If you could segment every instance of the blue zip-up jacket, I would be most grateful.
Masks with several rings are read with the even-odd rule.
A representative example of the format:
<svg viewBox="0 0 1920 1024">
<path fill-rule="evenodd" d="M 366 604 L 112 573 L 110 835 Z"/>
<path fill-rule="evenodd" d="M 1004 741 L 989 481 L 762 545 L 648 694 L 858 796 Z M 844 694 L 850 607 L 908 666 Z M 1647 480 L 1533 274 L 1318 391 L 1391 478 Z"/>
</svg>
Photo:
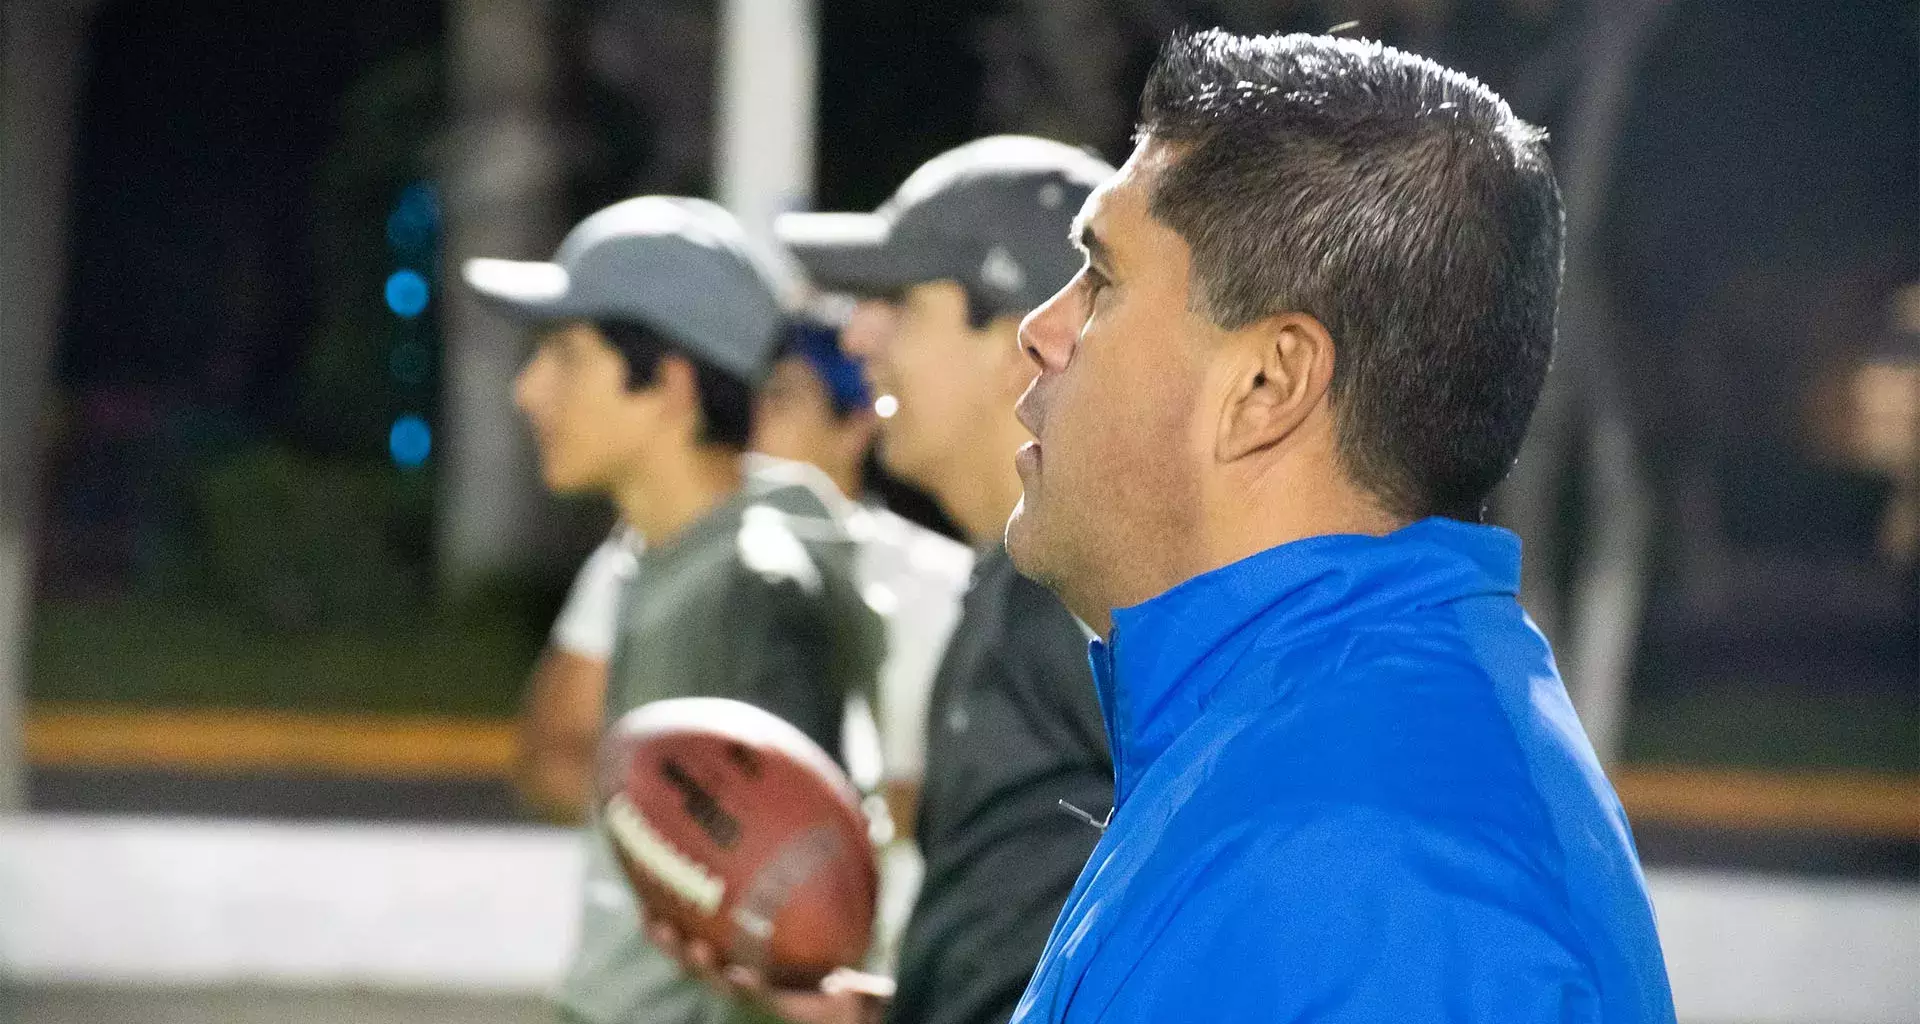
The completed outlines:
<svg viewBox="0 0 1920 1024">
<path fill-rule="evenodd" d="M 1567 699 L 1546 643 L 1518 606 L 1519 540 L 1505 530 L 1431 518 L 1384 537 L 1326 535 L 1281 546 L 1193 579 L 1137 607 L 1115 611 L 1109 644 L 1093 643 L 1092 661 L 1116 768 L 1116 808 L 1068 902 L 1014 1018 L 1015 1024 L 1188 1021 L 1672 1023 L 1674 1012 L 1651 909 L 1626 820 Z"/>
</svg>

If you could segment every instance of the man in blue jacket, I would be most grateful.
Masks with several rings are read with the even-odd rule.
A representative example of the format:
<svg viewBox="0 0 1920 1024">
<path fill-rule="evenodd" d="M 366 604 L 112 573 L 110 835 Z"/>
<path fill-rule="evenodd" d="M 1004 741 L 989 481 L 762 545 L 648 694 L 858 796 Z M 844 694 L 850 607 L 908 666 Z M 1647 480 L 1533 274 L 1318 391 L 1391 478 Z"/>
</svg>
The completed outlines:
<svg viewBox="0 0 1920 1024">
<path fill-rule="evenodd" d="M 1052 935 L 1014 1021 L 1669 1022 L 1674 1013 L 1651 910 L 1625 817 L 1570 707 L 1546 644 L 1516 602 L 1520 545 L 1510 533 L 1480 524 L 1486 497 L 1514 460 L 1550 359 L 1562 248 L 1561 207 L 1541 136 L 1480 83 L 1419 58 L 1364 41 L 1306 36 L 1245 38 L 1212 31 L 1171 40 L 1145 86 L 1139 144 L 1123 169 L 1087 199 L 1075 228 L 1087 262 L 1078 277 L 1024 322 L 1020 341 L 1039 371 L 1019 410 L 1038 440 L 1017 456 L 1025 494 L 1007 529 L 1012 558 L 1103 635 L 1092 656 L 1117 771 L 1116 808 Z"/>
</svg>

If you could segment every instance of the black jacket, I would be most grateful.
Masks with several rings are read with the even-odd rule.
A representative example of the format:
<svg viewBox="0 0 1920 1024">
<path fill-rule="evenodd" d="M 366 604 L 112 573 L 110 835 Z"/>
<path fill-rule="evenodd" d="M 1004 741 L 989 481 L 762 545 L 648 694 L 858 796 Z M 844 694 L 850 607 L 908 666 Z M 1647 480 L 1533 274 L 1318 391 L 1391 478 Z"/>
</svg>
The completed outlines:
<svg viewBox="0 0 1920 1024">
<path fill-rule="evenodd" d="M 927 867 L 923 886 L 900 946 L 897 994 L 888 1012 L 890 1024 L 1005 1024 L 1027 985 L 1053 923 L 1099 837 L 1098 829 L 1058 808 L 1062 798 L 1100 818 L 1112 804 L 1112 763 L 1087 657 L 1088 635 L 1050 592 L 1017 573 L 1002 548 L 980 558 L 958 623 L 934 683 L 928 719 L 927 765 L 915 834 Z"/>
</svg>

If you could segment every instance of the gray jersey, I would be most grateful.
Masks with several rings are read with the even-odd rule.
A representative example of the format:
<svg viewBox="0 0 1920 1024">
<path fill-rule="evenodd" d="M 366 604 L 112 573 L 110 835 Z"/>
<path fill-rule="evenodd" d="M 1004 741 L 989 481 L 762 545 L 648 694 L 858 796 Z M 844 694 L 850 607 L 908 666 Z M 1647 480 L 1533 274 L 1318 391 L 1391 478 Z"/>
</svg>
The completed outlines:
<svg viewBox="0 0 1920 1024">
<path fill-rule="evenodd" d="M 789 720 L 829 751 L 837 751 L 846 695 L 871 692 L 884 644 L 882 624 L 862 600 L 852 572 L 856 549 L 817 497 L 802 486 L 773 486 L 750 479 L 743 491 L 666 544 L 650 544 L 624 590 L 608 680 L 608 722 L 642 704 L 675 696 L 719 696 L 747 701 Z M 557 996 L 566 1015 L 593 1024 L 704 1024 L 759 1017 L 685 977 L 671 960 L 648 944 L 638 929 L 638 909 L 598 821 L 587 828 L 588 850 L 580 941 L 573 964 Z"/>
</svg>

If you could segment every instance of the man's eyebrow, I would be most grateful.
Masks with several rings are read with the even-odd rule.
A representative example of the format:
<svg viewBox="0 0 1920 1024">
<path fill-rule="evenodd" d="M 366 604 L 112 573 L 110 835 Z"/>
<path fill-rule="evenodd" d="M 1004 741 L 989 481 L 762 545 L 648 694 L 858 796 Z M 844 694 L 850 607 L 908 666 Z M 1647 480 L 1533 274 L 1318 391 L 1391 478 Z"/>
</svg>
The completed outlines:
<svg viewBox="0 0 1920 1024">
<path fill-rule="evenodd" d="M 1073 229 L 1073 242 L 1077 248 L 1087 255 L 1089 262 L 1097 264 L 1105 268 L 1111 268 L 1113 264 L 1111 252 L 1104 242 L 1096 233 L 1091 224 L 1083 220 L 1076 219 Z"/>
</svg>

